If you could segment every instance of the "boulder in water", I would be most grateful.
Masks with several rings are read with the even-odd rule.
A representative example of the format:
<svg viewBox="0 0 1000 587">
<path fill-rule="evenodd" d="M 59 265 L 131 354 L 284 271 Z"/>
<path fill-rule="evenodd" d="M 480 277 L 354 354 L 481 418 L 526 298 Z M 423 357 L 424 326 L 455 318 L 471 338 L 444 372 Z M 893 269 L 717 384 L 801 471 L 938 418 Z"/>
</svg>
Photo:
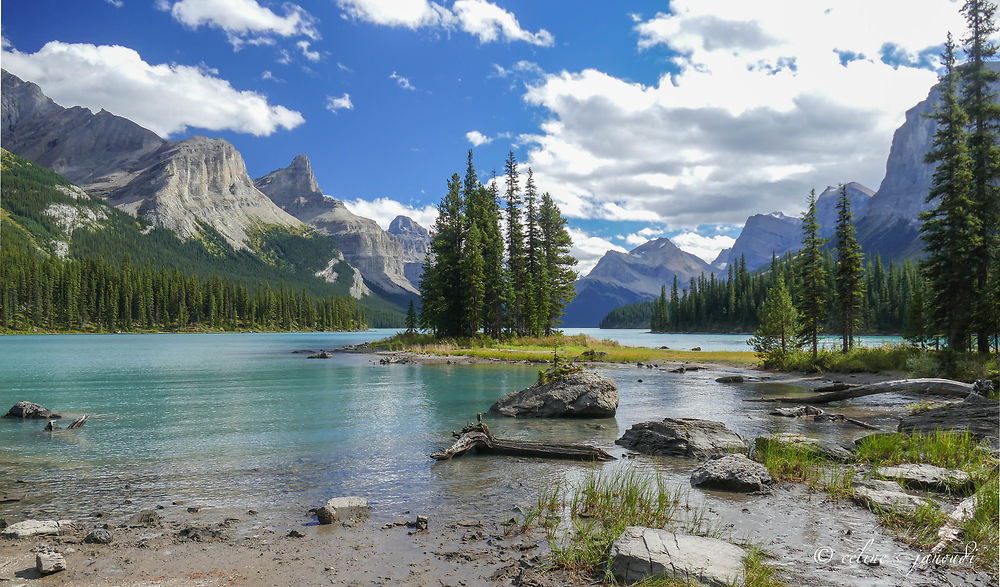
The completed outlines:
<svg viewBox="0 0 1000 587">
<path fill-rule="evenodd" d="M 60 414 L 55 413 L 39 404 L 27 401 L 19 401 L 11 407 L 5 417 L 27 419 L 54 419 L 61 418 Z"/>
<path fill-rule="evenodd" d="M 720 422 L 693 418 L 665 418 L 664 420 L 639 423 L 632 426 L 616 443 L 637 452 L 661 456 L 679 456 L 705 460 L 712 455 L 746 451 L 747 447 L 745 440 Z"/>
<path fill-rule="evenodd" d="M 760 491 L 773 482 L 773 478 L 765 466 L 750 459 L 741 453 L 714 456 L 694 470 L 691 479 L 691 486 L 729 491 L 745 492 Z"/>
<path fill-rule="evenodd" d="M 569 374 L 553 381 L 535 384 L 525 389 L 508 394 L 496 402 L 489 410 L 489 414 L 513 417 L 590 417 L 595 418 L 614 417 L 618 404 L 618 390 L 614 382 L 594 372 L 578 372 Z"/>
</svg>

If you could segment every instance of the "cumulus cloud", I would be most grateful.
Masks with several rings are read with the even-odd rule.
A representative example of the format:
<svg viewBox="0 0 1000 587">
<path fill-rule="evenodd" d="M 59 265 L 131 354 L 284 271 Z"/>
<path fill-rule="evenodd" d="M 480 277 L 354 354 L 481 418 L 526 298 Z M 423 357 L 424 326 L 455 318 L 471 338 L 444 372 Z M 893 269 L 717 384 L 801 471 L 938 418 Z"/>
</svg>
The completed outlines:
<svg viewBox="0 0 1000 587">
<path fill-rule="evenodd" d="M 302 115 L 283 106 L 270 104 L 265 96 L 256 92 L 236 89 L 226 80 L 219 78 L 216 72 L 207 68 L 173 64 L 148 64 L 134 50 L 120 46 L 99 46 L 88 44 L 71 44 L 52 41 L 33 54 L 19 52 L 15 49 L 5 48 L 2 53 L 4 68 L 23 79 L 37 83 L 50 98 L 65 106 L 84 106 L 96 111 L 102 108 L 131 120 L 165 137 L 182 132 L 189 127 L 240 132 L 261 136 L 269 135 L 280 129 L 293 129 L 304 122 Z"/>
<path fill-rule="evenodd" d="M 636 83 L 596 69 L 548 73 L 527 88 L 523 100 L 549 113 L 536 132 L 521 135 L 520 142 L 529 147 L 525 163 L 535 168 L 536 181 L 549 190 L 570 217 L 642 220 L 680 227 L 711 223 L 742 223 L 750 214 L 765 210 L 799 211 L 809 188 L 854 180 L 876 188 L 882 177 L 893 131 L 904 121 L 904 111 L 924 99 L 937 77 L 925 57 L 944 40 L 947 31 L 965 30 L 956 4 L 948 0 L 841 0 L 830 8 L 801 0 L 771 0 L 767 2 L 672 0 L 669 12 L 636 24 L 639 50 L 668 53 L 673 65 L 653 84 Z M 880 58 L 887 43 L 891 44 L 891 64 Z"/>
<path fill-rule="evenodd" d="M 447 30 L 458 28 L 477 37 L 481 43 L 521 41 L 540 46 L 553 46 L 554 36 L 543 28 L 533 33 L 522 28 L 515 15 L 486 0 L 457 0 L 450 10 L 438 3 L 427 0 L 336 0 L 346 17 L 385 26 L 415 29 L 423 28 Z"/>
<path fill-rule="evenodd" d="M 314 62 L 318 62 L 321 58 L 320 52 L 310 50 L 310 42 L 303 40 L 297 42 L 296 45 L 300 50 L 304 57 L 310 61 Z"/>
<path fill-rule="evenodd" d="M 359 198 L 344 202 L 345 206 L 352 212 L 357 215 L 375 220 L 384 229 L 388 229 L 389 225 L 394 218 L 399 215 L 407 216 L 429 230 L 433 225 L 438 215 L 436 206 L 428 205 L 417 207 L 388 198 L 383 197 L 369 200 Z"/>
<path fill-rule="evenodd" d="M 718 235 L 709 237 L 701 235 L 695 232 L 687 232 L 674 236 L 671 240 L 680 249 L 699 257 L 709 263 L 715 260 L 721 250 L 733 247 L 735 239 L 731 237 L 723 235 Z"/>
<path fill-rule="evenodd" d="M 485 135 L 478 131 L 470 131 L 465 134 L 468 141 L 475 147 L 490 143 L 493 139 Z"/>
<path fill-rule="evenodd" d="M 340 97 L 327 96 L 326 109 L 335 114 L 339 110 L 353 110 L 354 106 L 348 93 L 345 93 Z"/>
<path fill-rule="evenodd" d="M 298 5 L 287 3 L 283 5 L 284 15 L 279 15 L 268 8 L 260 5 L 256 0 L 182 0 L 173 3 L 163 0 L 158 0 L 158 8 L 169 11 L 174 20 L 194 29 L 203 26 L 220 29 L 225 32 L 230 41 L 237 50 L 244 44 L 260 45 L 274 43 L 269 35 L 288 37 L 304 36 L 314 40 L 320 37 L 315 25 L 315 19 Z"/>
<path fill-rule="evenodd" d="M 576 269 L 580 276 L 586 276 L 606 252 L 613 250 L 625 253 L 627 249 L 608 240 L 574 227 L 566 227 L 573 242 L 570 253 L 578 260 Z"/>
<path fill-rule="evenodd" d="M 400 88 L 412 91 L 416 89 L 411 83 L 409 79 L 405 77 L 398 74 L 397 72 L 393 71 L 389 78 L 396 81 Z"/>
</svg>

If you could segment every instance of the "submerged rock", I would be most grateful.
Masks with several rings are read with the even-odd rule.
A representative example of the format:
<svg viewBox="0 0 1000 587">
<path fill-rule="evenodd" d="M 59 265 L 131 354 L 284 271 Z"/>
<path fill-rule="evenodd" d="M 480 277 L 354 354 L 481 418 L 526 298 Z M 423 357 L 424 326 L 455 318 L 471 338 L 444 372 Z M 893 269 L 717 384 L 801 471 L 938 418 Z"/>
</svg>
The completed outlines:
<svg viewBox="0 0 1000 587">
<path fill-rule="evenodd" d="M 634 424 L 616 443 L 637 452 L 661 456 L 680 456 L 699 459 L 705 459 L 714 455 L 745 451 L 747 447 L 745 440 L 720 422 L 693 418 L 666 418 L 661 421 L 653 421 Z"/>
<path fill-rule="evenodd" d="M 41 552 L 36 554 L 36 560 L 35 569 L 42 575 L 49 575 L 66 569 L 66 561 L 63 555 L 57 552 Z"/>
<path fill-rule="evenodd" d="M 158 526 L 163 518 L 153 510 L 142 510 L 130 518 L 127 523 L 129 526 L 136 527 L 145 527 Z"/>
<path fill-rule="evenodd" d="M 773 478 L 765 466 L 750 459 L 741 453 L 714 456 L 694 470 L 691 477 L 691 485 L 697 487 L 730 491 L 747 492 L 760 491 L 773 482 Z"/>
<path fill-rule="evenodd" d="M 943 490 L 958 490 L 968 488 L 972 481 L 971 476 L 966 471 L 947 469 L 928 464 L 918 464 L 907 463 L 894 466 L 878 467 L 875 471 L 876 475 L 896 480 L 902 485 L 915 488 Z"/>
<path fill-rule="evenodd" d="M 359 497 L 339 497 L 330 499 L 321 507 L 316 510 L 317 521 L 321 524 L 331 524 L 336 521 L 347 522 L 366 518 L 369 514 L 369 508 L 367 499 Z"/>
<path fill-rule="evenodd" d="M 720 587 L 743 583 L 745 550 L 718 539 L 671 532 L 667 530 L 636 527 L 628 527 L 613 544 L 609 552 L 612 563 L 612 571 L 616 580 L 630 584 L 652 577 L 675 577 L 681 580 Z"/>
<path fill-rule="evenodd" d="M 810 415 L 815 416 L 821 415 L 824 413 L 822 409 L 812 406 L 799 406 L 792 408 L 776 408 L 770 412 L 770 415 L 776 415 L 786 417 L 801 417 Z"/>
<path fill-rule="evenodd" d="M 69 520 L 27 520 L 9 525 L 0 532 L 4 537 L 13 538 L 24 538 L 41 535 L 56 535 L 71 531 L 75 528 L 74 522 Z"/>
<path fill-rule="evenodd" d="M 794 433 L 780 433 L 758 437 L 755 442 L 756 451 L 765 450 L 772 444 L 783 444 L 798 447 L 826 458 L 842 462 L 850 462 L 856 459 L 854 454 L 849 450 L 833 442 L 821 440 Z"/>
<path fill-rule="evenodd" d="M 496 402 L 489 410 L 489 414 L 513 417 L 591 417 L 596 418 L 611 417 L 615 415 L 619 401 L 617 386 L 613 381 L 593 372 L 577 372 L 547 383 L 537 383 L 525 389 L 508 394 Z"/>
<path fill-rule="evenodd" d="M 914 514 L 922 507 L 932 503 L 926 499 L 906 493 L 900 484 L 894 481 L 886 481 L 869 479 L 854 481 L 854 499 L 859 503 L 868 507 L 877 513 L 891 511 L 904 514 Z"/>
<path fill-rule="evenodd" d="M 743 383 L 747 380 L 744 376 L 740 375 L 730 375 L 724 376 L 714 379 L 717 383 L 730 384 L 736 384 Z"/>
<path fill-rule="evenodd" d="M 323 350 L 318 352 L 307 357 L 309 359 L 329 359 L 334 356 L 327 351 Z"/>
<path fill-rule="evenodd" d="M 27 419 L 56 419 L 61 418 L 61 415 L 55 413 L 41 405 L 36 403 L 25 401 L 19 401 L 10 408 L 5 417 Z"/>
</svg>

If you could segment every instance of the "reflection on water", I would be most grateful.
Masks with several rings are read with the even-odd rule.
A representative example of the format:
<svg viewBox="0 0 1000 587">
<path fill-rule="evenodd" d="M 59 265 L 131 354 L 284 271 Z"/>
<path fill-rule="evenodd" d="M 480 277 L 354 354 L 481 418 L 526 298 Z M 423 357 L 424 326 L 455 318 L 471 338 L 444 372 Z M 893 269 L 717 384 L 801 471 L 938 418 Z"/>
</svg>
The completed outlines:
<svg viewBox="0 0 1000 587">
<path fill-rule="evenodd" d="M 375 516 L 392 517 L 402 511 L 447 506 L 460 513 L 504 512 L 533 500 L 539 487 L 584 474 L 593 465 L 512 458 L 465 458 L 436 463 L 427 456 L 451 443 L 451 435 L 504 394 L 527 386 L 536 378 L 537 365 L 378 365 L 370 356 L 338 353 L 330 360 L 310 360 L 292 350 L 339 347 L 386 335 L 382 333 L 318 334 L 53 336 L 0 337 L 0 405 L 5 407 L 25 398 L 72 416 L 89 412 L 91 419 L 81 430 L 52 435 L 41 432 L 43 422 L 0 419 L 0 492 L 19 492 L 29 497 L 18 504 L 0 504 L 0 515 L 33 511 L 62 516 L 84 515 L 97 511 L 123 515 L 159 503 L 182 500 L 220 509 L 256 509 L 277 516 L 297 515 L 332 495 L 363 495 L 375 504 Z M 595 444 L 620 457 L 625 452 L 613 442 L 633 423 L 666 417 L 698 417 L 719 420 L 748 439 L 772 430 L 807 432 L 848 442 L 855 431 L 837 426 L 766 416 L 772 405 L 743 402 L 745 396 L 798 393 L 779 384 L 723 385 L 713 381 L 720 374 L 702 370 L 683 374 L 613 365 L 599 369 L 619 385 L 620 407 L 616 418 L 600 420 L 490 420 L 490 427 L 497 436 Z M 672 483 L 687 484 L 691 462 L 644 458 L 635 462 L 662 472 Z M 868 414 L 879 414 L 877 405 L 868 405 Z"/>
</svg>

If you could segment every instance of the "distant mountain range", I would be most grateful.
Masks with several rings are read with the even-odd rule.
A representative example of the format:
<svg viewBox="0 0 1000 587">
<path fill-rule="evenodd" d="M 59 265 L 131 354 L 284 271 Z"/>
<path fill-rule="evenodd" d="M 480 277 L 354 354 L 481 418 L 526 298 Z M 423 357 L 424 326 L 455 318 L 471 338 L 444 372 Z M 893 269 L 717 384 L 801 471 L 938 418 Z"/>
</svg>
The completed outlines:
<svg viewBox="0 0 1000 587">
<path fill-rule="evenodd" d="M 701 273 L 723 275 L 730 264 L 739 262 L 743 258 L 749 271 L 768 265 L 772 257 L 796 252 L 801 246 L 801 219 L 778 212 L 750 216 L 733 246 L 722 251 L 714 261 L 695 270 L 695 264 L 688 264 L 690 255 L 674 247 L 660 244 L 667 239 L 652 240 L 628 253 L 609 251 L 589 274 L 576 282 L 578 296 L 566 309 L 564 326 L 595 327 L 611 308 L 626 304 L 649 300 L 659 294 L 661 284 L 670 285 L 675 275 L 682 284 Z M 933 141 L 934 121 L 926 117 L 940 97 L 936 85 L 925 99 L 906 112 L 905 123 L 894 132 L 884 179 L 876 192 L 854 181 L 847 184 L 858 239 L 866 253 L 880 255 L 884 261 L 914 259 L 922 256 L 923 244 L 919 236 L 919 214 L 931 207 L 925 200 L 930 186 L 934 167 L 923 160 Z M 826 187 L 817 200 L 817 214 L 823 238 L 832 238 L 836 223 L 838 187 Z M 661 252 L 661 268 L 646 267 L 637 252 L 645 253 L 654 242 Z M 662 280 L 638 279 L 632 270 L 636 266 L 644 267 L 645 274 Z M 989 66 L 1000 71 L 1000 63 L 992 62 Z"/>
<path fill-rule="evenodd" d="M 328 249 L 312 247 L 308 251 L 331 250 L 330 258 L 299 260 L 319 267 L 315 277 L 333 282 L 347 282 L 346 288 L 355 298 L 375 294 L 400 306 L 417 295 L 416 283 L 429 239 L 427 231 L 405 216 L 395 220 L 396 234 L 381 229 L 374 221 L 354 215 L 339 201 L 322 195 L 305 155 L 298 155 L 289 166 L 254 180 L 250 178 L 240 153 L 228 141 L 195 136 L 181 141 L 167 141 L 129 120 L 104 111 L 94 114 L 84 107 L 63 108 L 47 97 L 38 86 L 2 71 L 2 131 L 4 148 L 67 178 L 91 196 L 99 196 L 117 208 L 158 227 L 167 228 L 183 240 L 210 240 L 211 233 L 221 236 L 233 250 L 259 256 L 260 234 L 280 230 L 294 237 L 314 232 L 337 243 Z M 353 269 L 343 272 L 344 259 Z"/>
</svg>

